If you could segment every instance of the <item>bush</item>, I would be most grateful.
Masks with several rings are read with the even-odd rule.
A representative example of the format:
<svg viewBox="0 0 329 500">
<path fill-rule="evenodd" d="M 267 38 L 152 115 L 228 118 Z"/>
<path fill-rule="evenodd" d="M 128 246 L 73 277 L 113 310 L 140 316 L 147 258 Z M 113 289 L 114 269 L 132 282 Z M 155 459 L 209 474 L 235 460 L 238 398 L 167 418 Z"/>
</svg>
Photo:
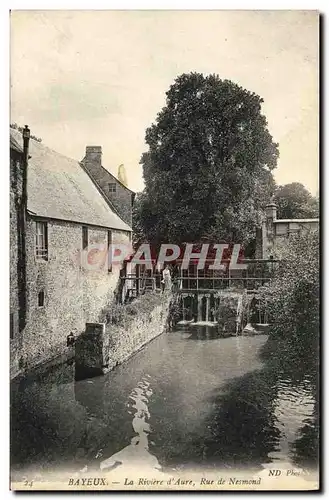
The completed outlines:
<svg viewBox="0 0 329 500">
<path fill-rule="evenodd" d="M 122 321 L 123 323 L 125 313 L 123 305 L 114 302 L 108 306 L 103 310 L 102 315 L 102 320 L 106 322 L 108 324 L 112 324 L 116 325 L 121 323 Z"/>
<path fill-rule="evenodd" d="M 125 308 L 125 312 L 129 315 L 132 316 L 136 316 L 138 313 L 138 308 L 133 304 L 127 304 Z"/>
<path fill-rule="evenodd" d="M 119 304 L 114 302 L 104 309 L 101 316 L 101 320 L 106 322 L 109 325 L 127 326 L 127 322 L 132 321 L 137 315 L 150 314 L 154 308 L 162 303 L 162 296 L 155 293 L 148 293 L 139 297 L 129 304 Z"/>
<path fill-rule="evenodd" d="M 280 255 L 282 262 L 272 281 L 259 290 L 258 298 L 263 306 L 268 312 L 272 323 L 271 334 L 280 337 L 288 337 L 295 340 L 304 348 L 312 343 L 316 348 L 318 346 L 319 324 L 319 232 L 303 231 L 299 233 L 291 236 L 282 250 Z"/>
</svg>

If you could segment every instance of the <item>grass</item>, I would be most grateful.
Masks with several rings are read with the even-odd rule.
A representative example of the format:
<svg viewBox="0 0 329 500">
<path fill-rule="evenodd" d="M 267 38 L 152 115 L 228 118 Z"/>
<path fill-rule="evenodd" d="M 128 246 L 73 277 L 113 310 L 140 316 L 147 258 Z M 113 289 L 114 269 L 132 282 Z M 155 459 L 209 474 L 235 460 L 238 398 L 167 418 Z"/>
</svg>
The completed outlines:
<svg viewBox="0 0 329 500">
<path fill-rule="evenodd" d="M 127 323 L 134 320 L 138 316 L 149 314 L 158 306 L 163 302 L 163 296 L 154 292 L 150 292 L 146 294 L 138 297 L 132 303 L 126 304 L 118 304 L 114 302 L 105 307 L 102 312 L 101 319 L 103 321 L 108 325 L 127 326 Z"/>
</svg>

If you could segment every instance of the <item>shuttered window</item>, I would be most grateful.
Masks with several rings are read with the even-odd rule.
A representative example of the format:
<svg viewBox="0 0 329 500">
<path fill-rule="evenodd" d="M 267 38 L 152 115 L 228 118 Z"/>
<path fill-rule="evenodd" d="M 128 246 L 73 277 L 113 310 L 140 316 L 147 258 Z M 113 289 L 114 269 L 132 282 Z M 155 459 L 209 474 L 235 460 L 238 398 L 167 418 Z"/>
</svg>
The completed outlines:
<svg viewBox="0 0 329 500">
<path fill-rule="evenodd" d="M 44 304 L 45 295 L 43 290 L 38 293 L 38 306 L 43 308 Z"/>
<path fill-rule="evenodd" d="M 11 340 L 14 339 L 16 331 L 15 326 L 15 318 L 14 313 L 10 312 L 10 338 Z"/>
<path fill-rule="evenodd" d="M 47 222 L 36 221 L 36 256 L 39 260 L 40 259 L 48 260 L 48 237 Z"/>
</svg>

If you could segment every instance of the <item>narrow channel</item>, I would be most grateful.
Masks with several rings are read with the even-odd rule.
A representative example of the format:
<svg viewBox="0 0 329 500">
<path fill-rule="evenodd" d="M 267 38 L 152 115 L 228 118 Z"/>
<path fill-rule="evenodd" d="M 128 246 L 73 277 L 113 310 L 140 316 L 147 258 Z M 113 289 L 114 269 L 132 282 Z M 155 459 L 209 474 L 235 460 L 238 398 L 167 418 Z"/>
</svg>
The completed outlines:
<svg viewBox="0 0 329 500">
<path fill-rule="evenodd" d="M 196 467 L 211 468 L 228 468 L 244 466 L 257 470 L 282 463 L 311 467 L 316 466 L 316 452 L 313 463 L 305 462 L 316 439 L 312 440 L 316 418 L 314 381 L 308 373 L 300 376 L 296 365 L 293 378 L 282 367 L 274 353 L 264 362 L 261 353 L 267 340 L 265 335 L 218 338 L 213 336 L 211 327 L 190 327 L 162 334 L 126 362 L 105 376 L 74 382 L 74 365 L 70 364 L 54 369 L 44 375 L 24 380 L 12 387 L 12 442 L 11 457 L 13 478 L 19 479 L 30 470 L 39 470 L 40 474 L 55 468 L 77 471 L 98 470 L 111 470 L 117 467 L 131 468 L 138 464 L 163 473 Z"/>
</svg>

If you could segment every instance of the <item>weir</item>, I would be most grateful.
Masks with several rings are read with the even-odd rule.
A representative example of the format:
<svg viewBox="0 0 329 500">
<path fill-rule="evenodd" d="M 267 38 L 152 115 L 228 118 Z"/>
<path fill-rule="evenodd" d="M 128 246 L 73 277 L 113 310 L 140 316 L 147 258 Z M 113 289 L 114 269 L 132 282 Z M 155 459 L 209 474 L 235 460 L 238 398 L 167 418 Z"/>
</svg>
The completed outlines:
<svg viewBox="0 0 329 500">
<path fill-rule="evenodd" d="M 249 319 L 249 309 L 253 296 L 247 294 L 244 290 L 239 292 L 226 290 L 221 291 L 216 290 L 207 292 L 199 291 L 194 293 L 190 291 L 185 294 L 183 290 L 178 292 L 178 303 L 181 312 L 177 325 L 192 325 L 200 326 L 202 325 L 215 326 L 224 333 L 229 333 L 239 335 Z"/>
<path fill-rule="evenodd" d="M 186 324 L 215 326 L 221 334 L 226 335 L 252 334 L 266 330 L 269 321 L 265 311 L 260 310 L 257 303 L 257 292 L 258 288 L 271 280 L 279 262 L 273 259 L 243 259 L 238 264 L 245 264 L 244 268 L 231 269 L 230 265 L 223 265 L 223 269 L 212 269 L 211 262 L 206 261 L 203 269 L 199 269 L 198 262 L 193 262 L 185 269 L 182 261 L 177 260 L 171 267 L 172 291 L 175 297 L 175 319 L 173 323 L 182 326 Z M 121 277 L 121 292 L 122 302 L 126 303 L 138 296 L 152 290 L 159 293 L 163 292 L 162 279 L 162 274 L 155 264 L 152 270 L 143 265 L 135 265 L 133 269 L 130 264 Z"/>
<path fill-rule="evenodd" d="M 247 265 L 245 270 L 230 270 L 228 266 L 225 270 L 213 270 L 206 265 L 205 269 L 199 270 L 196 264 L 192 265 L 187 269 L 179 268 L 175 291 L 178 296 L 178 301 L 181 312 L 177 325 L 182 326 L 187 324 L 191 326 L 209 325 L 215 327 L 221 335 L 238 335 L 242 334 L 249 335 L 266 331 L 268 324 L 267 312 L 260 309 L 257 299 L 257 289 L 272 279 L 276 263 L 273 259 L 265 260 L 243 260 Z"/>
</svg>

